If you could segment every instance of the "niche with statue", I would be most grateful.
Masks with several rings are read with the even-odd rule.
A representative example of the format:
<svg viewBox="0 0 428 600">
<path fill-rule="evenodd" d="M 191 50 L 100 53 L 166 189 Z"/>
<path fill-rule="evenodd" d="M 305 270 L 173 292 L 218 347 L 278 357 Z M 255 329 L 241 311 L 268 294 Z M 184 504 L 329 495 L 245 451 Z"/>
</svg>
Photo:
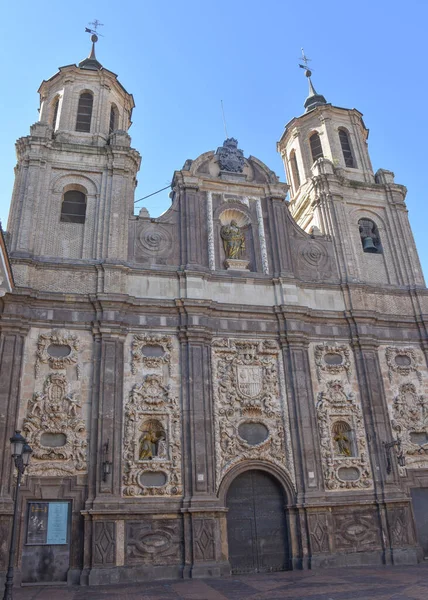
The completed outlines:
<svg viewBox="0 0 428 600">
<path fill-rule="evenodd" d="M 166 439 L 165 429 L 159 420 L 154 419 L 150 419 L 142 423 L 140 428 L 141 432 L 141 436 L 139 442 L 139 452 L 138 456 L 140 461 L 146 461 L 150 460 L 163 459 L 167 458 Z"/>
<path fill-rule="evenodd" d="M 247 214 L 240 210 L 235 208 L 230 208 L 225 210 L 220 214 L 218 226 L 220 242 L 219 246 L 220 262 L 227 270 L 244 271 L 250 270 L 253 254 L 253 238 L 250 218 Z"/>
</svg>

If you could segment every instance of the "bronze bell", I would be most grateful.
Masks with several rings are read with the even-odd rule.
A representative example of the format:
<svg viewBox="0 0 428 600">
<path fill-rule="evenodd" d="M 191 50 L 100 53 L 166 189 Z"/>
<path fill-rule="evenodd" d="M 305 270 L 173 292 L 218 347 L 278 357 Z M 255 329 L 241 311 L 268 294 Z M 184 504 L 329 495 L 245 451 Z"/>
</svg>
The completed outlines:
<svg viewBox="0 0 428 600">
<path fill-rule="evenodd" d="M 363 239 L 363 248 L 364 252 L 372 253 L 376 253 L 377 249 L 373 242 L 373 239 L 368 236 Z"/>
</svg>

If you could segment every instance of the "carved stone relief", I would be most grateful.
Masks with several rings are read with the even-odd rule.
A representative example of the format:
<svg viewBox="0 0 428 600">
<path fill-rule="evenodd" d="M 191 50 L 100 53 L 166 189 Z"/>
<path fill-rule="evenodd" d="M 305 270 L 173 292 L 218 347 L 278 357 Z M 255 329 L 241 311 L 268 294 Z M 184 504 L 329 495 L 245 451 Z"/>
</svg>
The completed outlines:
<svg viewBox="0 0 428 600">
<path fill-rule="evenodd" d="M 115 521 L 95 521 L 94 526 L 94 550 L 93 554 L 94 560 L 94 565 L 109 565 L 111 566 L 115 564 Z"/>
<path fill-rule="evenodd" d="M 331 277 L 332 273 L 332 262 L 325 244 L 313 239 L 308 239 L 310 240 L 295 241 L 297 251 L 295 255 L 297 260 L 298 267 L 302 274 L 306 275 L 312 279 L 327 279 Z"/>
<path fill-rule="evenodd" d="M 171 336 L 147 335 L 134 335 L 131 349 L 132 361 L 132 373 L 136 372 L 136 363 L 142 362 L 144 375 L 141 382 L 133 385 L 124 409 L 125 422 L 124 429 L 124 439 L 123 496 L 177 496 L 182 494 L 181 461 L 181 433 L 180 410 L 178 399 L 172 392 L 169 380 L 172 343 Z"/>
<path fill-rule="evenodd" d="M 87 443 L 86 426 L 81 417 L 81 403 L 77 394 L 69 392 L 66 375 L 62 373 L 53 373 L 48 375 L 44 383 L 42 392 L 36 392 L 28 403 L 27 414 L 23 423 L 24 434 L 33 451 L 32 459 L 27 471 L 31 475 L 38 475 L 59 476 L 87 472 L 86 457 Z"/>
<path fill-rule="evenodd" d="M 352 367 L 350 357 L 351 353 L 350 348 L 346 345 L 335 345 L 321 344 L 315 346 L 315 359 L 317 378 L 320 383 L 322 380 L 322 376 L 335 377 L 345 374 L 349 383 L 352 373 Z"/>
<path fill-rule="evenodd" d="M 70 332 L 54 329 L 50 333 L 40 334 L 38 338 L 37 345 L 35 368 L 35 374 L 36 378 L 39 376 L 41 363 L 48 364 L 51 369 L 58 370 L 64 369 L 71 364 L 76 366 L 77 379 L 80 375 L 80 367 L 78 359 L 79 345 L 78 337 Z"/>
<path fill-rule="evenodd" d="M 339 379 L 327 381 L 324 391 L 319 392 L 316 408 L 320 437 L 321 453 L 325 485 L 328 490 L 359 489 L 367 489 L 373 486 L 367 452 L 365 430 L 361 408 L 352 392 L 346 393 L 344 385 Z"/>
<path fill-rule="evenodd" d="M 151 520 L 126 521 L 126 564 L 133 564 L 169 565 L 180 564 L 183 559 L 183 545 L 182 540 L 183 534 L 181 521 L 177 519 L 157 519 Z"/>
<path fill-rule="evenodd" d="M 404 454 L 406 463 L 405 467 L 399 465 L 399 471 L 402 476 L 406 476 L 406 468 L 428 468 L 428 401 L 424 392 L 420 358 L 416 349 L 408 347 L 404 348 L 388 346 L 385 350 L 385 358 L 388 370 L 390 392 L 387 396 L 392 428 L 394 437 L 401 442 L 401 450 Z"/>
<path fill-rule="evenodd" d="M 355 511 L 351 512 L 347 511 L 346 513 L 333 513 L 333 517 L 335 536 L 335 550 L 354 551 L 374 550 L 380 548 L 380 530 L 376 514 L 369 512 L 359 512 Z"/>
<path fill-rule="evenodd" d="M 390 346 L 386 348 L 385 354 L 390 382 L 393 382 L 393 374 L 396 374 L 400 377 L 408 377 L 415 373 L 419 382 L 422 382 L 422 375 L 419 369 L 419 363 L 416 351 L 412 348 L 408 348 L 392 347 Z"/>
<path fill-rule="evenodd" d="M 282 367 L 279 360 L 280 351 L 276 342 L 272 340 L 223 339 L 215 339 L 212 345 L 216 463 L 216 481 L 218 486 L 228 470 L 241 461 L 248 459 L 257 459 L 272 463 L 286 471 L 294 482 L 294 470 Z"/>
<path fill-rule="evenodd" d="M 215 533 L 216 521 L 213 519 L 193 519 L 193 526 L 195 545 L 195 560 L 202 561 L 215 560 Z"/>
<path fill-rule="evenodd" d="M 172 346 L 171 338 L 169 336 L 161 335 L 139 334 L 141 335 L 135 335 L 132 343 L 131 360 L 131 370 L 134 375 L 137 373 L 137 365 L 141 364 L 149 369 L 158 369 L 161 365 L 170 363 L 170 353 Z"/>
<path fill-rule="evenodd" d="M 312 363 L 314 386 L 316 393 L 316 407 L 324 482 L 327 490 L 336 491 L 355 489 L 370 489 L 373 485 L 371 469 L 367 451 L 367 445 L 363 415 L 358 395 L 358 387 L 354 377 L 351 348 L 345 344 L 333 344 L 325 343 L 314 345 Z"/>
<path fill-rule="evenodd" d="M 309 529 L 311 541 L 311 549 L 313 554 L 328 552 L 330 551 L 329 542 L 329 535 L 328 518 L 325 513 L 309 513 L 308 517 Z"/>
<path fill-rule="evenodd" d="M 157 223 L 144 223 L 138 234 L 137 241 L 138 239 L 138 248 L 141 254 L 151 256 L 168 256 L 170 253 L 173 245 L 173 241 L 171 233 L 167 228 Z"/>
</svg>

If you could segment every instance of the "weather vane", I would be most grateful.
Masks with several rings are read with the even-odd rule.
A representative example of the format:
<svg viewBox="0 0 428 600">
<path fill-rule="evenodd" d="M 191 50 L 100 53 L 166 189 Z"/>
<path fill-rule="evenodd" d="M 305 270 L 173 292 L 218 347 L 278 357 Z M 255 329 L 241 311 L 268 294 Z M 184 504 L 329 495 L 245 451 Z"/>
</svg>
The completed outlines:
<svg viewBox="0 0 428 600">
<path fill-rule="evenodd" d="M 104 25 L 99 21 L 96 19 L 92 22 L 88 23 L 88 25 L 92 26 L 91 28 L 85 27 L 85 32 L 90 33 L 96 36 L 100 36 L 104 37 L 96 30 L 100 27 Z"/>
<path fill-rule="evenodd" d="M 305 75 L 308 77 L 310 77 L 312 73 L 312 71 L 308 66 L 308 62 L 312 61 L 305 55 L 303 47 L 302 49 L 301 47 L 302 57 L 301 59 L 303 63 L 304 61 L 304 65 L 303 65 L 299 63 L 299 67 L 305 70 Z"/>
</svg>

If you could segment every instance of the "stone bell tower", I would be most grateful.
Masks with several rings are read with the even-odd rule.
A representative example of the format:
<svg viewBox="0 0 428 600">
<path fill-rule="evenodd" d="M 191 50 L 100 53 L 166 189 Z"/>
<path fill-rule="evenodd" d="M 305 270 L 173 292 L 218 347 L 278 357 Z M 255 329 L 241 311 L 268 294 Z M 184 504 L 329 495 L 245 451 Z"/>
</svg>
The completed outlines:
<svg viewBox="0 0 428 600">
<path fill-rule="evenodd" d="M 16 146 L 17 156 L 16 176 L 8 225 L 11 255 L 14 260 L 16 274 L 20 285 L 29 285 L 30 272 L 41 260 L 45 264 L 51 262 L 100 261 L 125 261 L 127 256 L 128 218 L 132 216 L 136 176 L 141 160 L 138 152 L 131 148 L 131 141 L 128 131 L 134 106 L 133 96 L 124 89 L 114 73 L 104 68 L 96 58 L 95 47 L 98 37 L 93 34 L 90 56 L 76 65 L 61 66 L 58 72 L 40 85 L 40 120 L 30 127 L 30 135 L 19 139 Z"/>
<path fill-rule="evenodd" d="M 368 131 L 359 110 L 337 107 L 327 102 L 324 96 L 316 92 L 311 80 L 311 72 L 307 67 L 305 71 L 309 84 L 309 94 L 304 104 L 305 114 L 289 121 L 277 146 L 284 162 L 287 179 L 290 184 L 290 210 L 299 225 L 306 231 L 315 235 L 322 234 L 330 236 L 335 246 L 339 270 L 342 281 L 359 282 L 398 286 L 409 285 L 424 286 L 424 281 L 415 244 L 408 219 L 405 201 L 406 188 L 394 182 L 394 175 L 391 171 L 380 169 L 374 174 L 367 145 Z"/>
</svg>

